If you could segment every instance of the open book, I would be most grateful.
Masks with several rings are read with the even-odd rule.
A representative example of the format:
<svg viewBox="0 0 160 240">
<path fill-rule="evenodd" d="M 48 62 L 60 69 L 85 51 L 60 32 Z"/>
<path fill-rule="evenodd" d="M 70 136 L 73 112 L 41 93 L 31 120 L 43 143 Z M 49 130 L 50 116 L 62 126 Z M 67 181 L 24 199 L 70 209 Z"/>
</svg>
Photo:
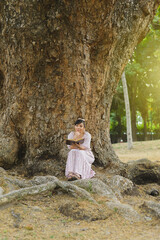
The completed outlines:
<svg viewBox="0 0 160 240">
<path fill-rule="evenodd" d="M 84 138 L 82 138 L 77 140 L 71 139 L 67 139 L 66 142 L 67 145 L 71 145 L 77 143 L 75 144 L 80 144 L 84 143 Z"/>
</svg>

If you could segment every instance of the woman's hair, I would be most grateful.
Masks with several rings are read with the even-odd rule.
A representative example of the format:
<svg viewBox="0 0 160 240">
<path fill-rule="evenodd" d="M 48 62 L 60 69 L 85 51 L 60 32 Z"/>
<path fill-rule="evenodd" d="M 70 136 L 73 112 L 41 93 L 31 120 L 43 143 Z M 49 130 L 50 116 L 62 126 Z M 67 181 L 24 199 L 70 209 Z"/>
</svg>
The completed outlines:
<svg viewBox="0 0 160 240">
<path fill-rule="evenodd" d="M 79 118 L 78 118 L 75 123 L 75 125 L 82 123 L 83 123 L 83 124 L 85 128 L 85 119 Z"/>
</svg>

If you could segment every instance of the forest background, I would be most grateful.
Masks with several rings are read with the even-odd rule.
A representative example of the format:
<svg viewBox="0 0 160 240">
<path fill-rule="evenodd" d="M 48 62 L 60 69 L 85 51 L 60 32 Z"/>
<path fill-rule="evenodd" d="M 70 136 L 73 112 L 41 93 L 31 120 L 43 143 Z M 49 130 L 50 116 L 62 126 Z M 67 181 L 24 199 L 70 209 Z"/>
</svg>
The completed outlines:
<svg viewBox="0 0 160 240">
<path fill-rule="evenodd" d="M 127 82 L 130 105 L 131 115 L 131 120 L 133 141 L 140 141 L 160 139 L 160 93 L 159 95 L 160 87 L 160 5 L 152 23 L 150 26 L 150 31 L 146 36 L 136 47 L 131 58 L 128 63 L 125 69 L 125 73 Z M 120 81 L 113 99 L 111 110 L 110 121 L 110 131 L 111 139 L 112 143 L 127 141 L 126 126 L 126 118 L 124 98 L 123 91 L 122 81 Z"/>
</svg>

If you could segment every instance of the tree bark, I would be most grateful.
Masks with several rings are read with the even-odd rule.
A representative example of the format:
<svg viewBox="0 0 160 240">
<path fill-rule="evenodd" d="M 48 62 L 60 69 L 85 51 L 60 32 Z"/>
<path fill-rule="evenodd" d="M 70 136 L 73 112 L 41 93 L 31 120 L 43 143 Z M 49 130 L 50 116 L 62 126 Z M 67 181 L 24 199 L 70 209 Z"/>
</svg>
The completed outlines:
<svg viewBox="0 0 160 240">
<path fill-rule="evenodd" d="M 0 4 L 0 68 L 2 79 L 0 90 L 3 96 L 1 100 L 0 125 L 1 136 L 6 139 L 10 139 L 10 143 L 16 142 L 12 155 L 13 161 L 9 160 L 9 153 L 5 159 L 4 154 L 0 152 L 0 166 L 8 167 L 23 160 L 30 174 L 34 174 L 41 163 L 48 159 L 52 159 L 56 166 L 61 164 L 65 166 L 63 161 L 67 157 L 63 150 L 65 146 L 64 140 L 68 133 L 72 130 L 73 124 L 77 117 L 82 117 L 86 119 L 86 128 L 92 135 L 93 150 L 95 155 L 97 164 L 104 166 L 119 164 L 118 158 L 113 151 L 110 140 L 109 129 L 110 107 L 115 89 L 126 64 L 138 42 L 142 40 L 148 30 L 148 26 L 152 19 L 160 1 L 144 0 L 133 1 L 113 0 L 106 1 L 84 0 L 80 1 L 58 0 L 35 1 L 29 0 L 16 1 L 2 0 Z"/>
<path fill-rule="evenodd" d="M 126 81 L 125 72 L 123 72 L 122 77 L 123 90 L 124 94 L 125 106 L 126 113 L 127 131 L 127 137 L 128 149 L 132 149 L 133 148 L 132 135 L 131 121 L 130 112 L 130 107 L 128 93 L 127 83 Z"/>
</svg>

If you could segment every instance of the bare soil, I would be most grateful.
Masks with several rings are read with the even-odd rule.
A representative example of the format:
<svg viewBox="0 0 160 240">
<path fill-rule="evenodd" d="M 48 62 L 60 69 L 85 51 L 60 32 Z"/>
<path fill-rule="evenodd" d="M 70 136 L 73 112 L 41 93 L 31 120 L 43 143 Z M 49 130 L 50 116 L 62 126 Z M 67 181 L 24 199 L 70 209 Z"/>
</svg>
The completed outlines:
<svg viewBox="0 0 160 240">
<path fill-rule="evenodd" d="M 66 201 L 70 200 L 71 204 L 75 199 L 66 195 L 53 195 L 49 196 L 45 195 L 33 197 L 28 197 L 24 200 L 20 200 L 15 203 L 0 209 L 0 217 L 1 221 L 0 226 L 0 240 L 12 240 L 51 239 L 58 239 L 90 240 L 94 239 L 95 240 L 103 239 L 114 240 L 144 240 L 148 239 L 155 240 L 160 240 L 160 221 L 157 219 L 146 214 L 146 220 L 141 222 L 134 223 L 124 219 L 115 211 L 112 212 L 107 219 L 94 221 L 79 220 L 75 220 L 71 217 L 67 217 L 60 213 L 59 208 Z M 144 200 L 143 197 L 135 197 L 125 197 L 123 201 L 125 203 L 132 202 L 137 205 L 137 209 L 140 213 L 142 210 L 138 206 L 142 204 Z M 81 199 L 75 200 L 84 208 L 88 209 L 88 202 Z M 99 200 L 99 207 L 105 209 L 106 211 L 105 200 L 104 198 Z M 93 203 L 89 203 L 90 205 L 94 205 Z"/>
<path fill-rule="evenodd" d="M 147 189 L 157 187 L 160 189 L 160 186 L 153 184 L 149 184 L 144 186 L 138 186 L 139 194 L 138 196 L 133 196 L 125 195 L 121 202 L 124 203 L 128 203 L 134 207 L 137 211 L 145 217 L 144 221 L 133 222 L 120 216 L 116 210 L 108 210 L 105 203 L 106 203 L 107 199 L 93 194 L 93 196 L 97 201 L 99 203 L 98 208 L 108 213 L 107 218 L 103 220 L 96 220 L 94 221 L 74 219 L 74 217 L 67 217 L 60 212 L 60 207 L 70 200 L 70 204 L 77 202 L 81 208 L 88 210 L 95 208 L 95 204 L 92 203 L 83 199 L 73 197 L 63 193 L 51 192 L 35 196 L 29 196 L 23 199 L 20 199 L 13 203 L 7 205 L 0 208 L 0 240 L 32 240 L 34 239 L 39 240 L 43 239 L 50 240 L 48 239 L 65 240 L 100 240 L 98 239 L 107 240 L 160 240 L 160 220 L 144 210 L 141 206 L 145 200 L 160 202 L 160 197 L 154 197 L 146 194 Z M 158 153 L 160 157 L 160 141 L 144 142 L 138 142 L 134 143 L 134 147 L 131 151 L 126 149 L 126 143 L 114 144 L 114 149 L 121 160 L 125 162 L 142 158 L 147 158 L 153 161 L 159 161 Z M 94 170 L 100 173 L 102 169 L 94 168 Z M 11 174 L 9 170 L 7 174 Z"/>
<path fill-rule="evenodd" d="M 133 149 L 129 150 L 127 148 L 127 143 L 120 143 L 114 144 L 112 145 L 115 151 L 119 158 L 122 162 L 126 162 L 130 161 L 135 160 L 146 158 L 150 160 L 155 162 L 159 162 L 160 160 L 160 140 L 156 140 L 152 141 L 149 141 L 133 142 Z"/>
</svg>

